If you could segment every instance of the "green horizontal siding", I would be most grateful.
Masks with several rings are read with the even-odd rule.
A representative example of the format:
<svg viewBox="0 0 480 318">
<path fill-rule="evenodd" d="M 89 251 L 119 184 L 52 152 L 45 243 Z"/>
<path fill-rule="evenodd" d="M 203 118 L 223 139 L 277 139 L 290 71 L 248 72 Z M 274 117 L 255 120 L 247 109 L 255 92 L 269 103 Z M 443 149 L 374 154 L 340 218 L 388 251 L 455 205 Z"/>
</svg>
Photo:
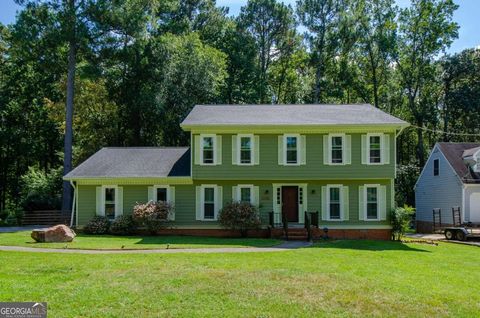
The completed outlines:
<svg viewBox="0 0 480 318">
<path fill-rule="evenodd" d="M 249 182 L 240 179 L 233 181 L 224 181 L 214 180 L 198 181 L 191 185 L 175 185 L 175 220 L 170 226 L 184 226 L 201 227 L 214 225 L 218 222 L 204 221 L 196 221 L 195 205 L 195 187 L 202 184 L 215 184 L 223 187 L 223 200 L 224 204 L 232 200 L 232 187 L 241 184 L 252 184 L 259 187 L 260 199 L 259 212 L 264 225 L 268 225 L 268 213 L 272 211 L 275 197 L 272 184 L 283 182 L 278 180 L 256 180 Z M 318 181 L 299 179 L 295 180 L 284 180 L 283 183 L 290 183 L 307 184 L 307 197 L 308 211 L 321 211 L 321 187 L 330 184 L 342 184 L 349 187 L 349 221 L 319 221 L 322 226 L 335 224 L 344 225 L 386 225 L 389 221 L 371 221 L 367 222 L 358 220 L 359 209 L 358 204 L 358 186 L 366 184 L 379 184 L 387 186 L 387 210 L 392 205 L 391 179 L 366 180 L 339 180 L 335 179 Z M 84 185 L 78 185 L 78 225 L 83 226 L 96 214 L 96 186 Z M 136 202 L 146 202 L 148 198 L 148 185 L 120 185 L 123 189 L 123 198 L 124 214 L 130 215 Z"/>
<path fill-rule="evenodd" d="M 213 166 L 192 165 L 192 176 L 194 180 L 288 180 L 301 179 L 305 180 L 326 179 L 393 179 L 395 172 L 395 139 L 394 134 L 390 134 L 390 164 L 384 165 L 367 165 L 361 164 L 361 134 L 351 134 L 351 141 L 352 147 L 351 151 L 352 159 L 350 165 L 332 166 L 323 164 L 323 134 L 306 134 L 306 165 L 296 166 L 286 166 L 278 165 L 278 135 L 270 134 L 260 134 L 260 164 L 253 166 L 244 166 L 232 165 L 232 134 L 224 134 L 222 138 L 222 164 Z"/>
</svg>

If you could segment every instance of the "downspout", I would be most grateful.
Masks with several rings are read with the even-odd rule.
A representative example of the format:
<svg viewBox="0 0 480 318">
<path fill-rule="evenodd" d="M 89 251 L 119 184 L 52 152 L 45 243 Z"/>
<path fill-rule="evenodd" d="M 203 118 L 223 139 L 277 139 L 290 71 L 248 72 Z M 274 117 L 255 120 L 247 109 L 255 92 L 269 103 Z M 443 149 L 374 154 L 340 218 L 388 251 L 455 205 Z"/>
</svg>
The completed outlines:
<svg viewBox="0 0 480 318">
<path fill-rule="evenodd" d="M 73 218 L 75 213 L 76 199 L 76 188 L 74 183 L 71 179 L 70 183 L 73 188 L 73 194 L 72 205 L 71 214 L 70 227 L 74 226 L 73 225 L 74 220 Z"/>
</svg>

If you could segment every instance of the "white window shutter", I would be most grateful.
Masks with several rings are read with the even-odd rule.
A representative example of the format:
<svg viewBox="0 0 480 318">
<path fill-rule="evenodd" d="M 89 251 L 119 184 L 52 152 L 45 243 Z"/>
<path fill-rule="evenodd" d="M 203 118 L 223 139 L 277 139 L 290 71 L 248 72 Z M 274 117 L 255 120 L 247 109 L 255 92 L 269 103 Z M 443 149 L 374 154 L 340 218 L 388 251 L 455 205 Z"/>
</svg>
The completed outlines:
<svg viewBox="0 0 480 318">
<path fill-rule="evenodd" d="M 168 190 L 169 191 L 170 199 L 170 203 L 172 207 L 172 211 L 169 216 L 169 220 L 174 221 L 175 219 L 175 188 L 174 186 L 170 186 Z"/>
<path fill-rule="evenodd" d="M 346 135 L 345 137 L 344 154 L 343 152 L 344 160 L 344 164 L 351 164 L 351 143 L 351 135 Z"/>
<path fill-rule="evenodd" d="M 101 186 L 97 186 L 99 187 L 96 187 L 96 214 L 99 215 L 104 216 L 103 201 L 102 191 L 102 187 Z"/>
<path fill-rule="evenodd" d="M 361 136 L 361 140 L 362 158 L 362 164 L 367 164 L 368 162 L 368 157 L 367 140 L 367 135 L 363 135 Z"/>
<path fill-rule="evenodd" d="M 383 143 L 382 144 L 382 155 L 381 159 L 383 164 L 389 164 L 390 162 L 390 135 L 388 134 L 383 134 L 382 139 Z"/>
<path fill-rule="evenodd" d="M 115 216 L 123 215 L 123 187 L 117 187 L 118 194 L 117 197 L 116 215 Z"/>
<path fill-rule="evenodd" d="M 196 186 L 196 220 L 201 220 L 203 219 L 202 212 L 202 187 L 200 186 Z"/>
<path fill-rule="evenodd" d="M 330 162 L 329 157 L 331 156 L 329 146 L 329 137 L 328 135 L 324 135 L 323 138 L 323 160 L 324 165 L 326 165 L 330 164 Z"/>
<path fill-rule="evenodd" d="M 256 135 L 254 137 L 254 163 L 255 165 L 259 165 L 260 163 L 260 136 Z"/>
<path fill-rule="evenodd" d="M 280 165 L 284 165 L 284 149 L 283 136 L 279 135 L 281 136 L 278 136 L 278 164 Z"/>
<path fill-rule="evenodd" d="M 221 165 L 222 163 L 222 137 L 223 136 L 219 135 L 217 136 L 216 137 L 216 160 L 215 164 L 217 165 Z"/>
<path fill-rule="evenodd" d="M 253 205 L 257 206 L 258 207 L 260 203 L 260 195 L 259 186 L 254 186 L 253 189 Z"/>
<path fill-rule="evenodd" d="M 359 205 L 359 220 L 364 220 L 366 219 L 365 214 L 365 187 L 363 186 L 359 186 L 359 201 L 358 199 Z"/>
<path fill-rule="evenodd" d="M 236 165 L 238 164 L 237 160 L 238 156 L 237 141 L 238 136 L 236 135 L 232 135 L 232 165 Z"/>
<path fill-rule="evenodd" d="M 322 210 L 321 212 L 322 216 L 322 220 L 328 220 L 328 215 L 327 198 L 327 188 L 326 186 L 322 186 L 321 193 L 322 191 L 322 199 L 321 197 L 322 203 Z"/>
<path fill-rule="evenodd" d="M 232 186 L 232 201 L 235 202 L 239 201 L 238 196 L 238 187 L 236 186 Z"/>
<path fill-rule="evenodd" d="M 220 211 L 223 207 L 223 187 L 221 186 L 217 186 L 216 189 L 216 196 L 217 194 L 216 201 L 217 205 L 216 210 L 215 220 L 219 218 L 218 217 Z"/>
<path fill-rule="evenodd" d="M 386 220 L 387 214 L 386 195 L 386 186 L 382 185 L 378 188 L 379 190 L 379 219 L 382 220 Z"/>
<path fill-rule="evenodd" d="M 153 186 L 149 186 L 148 189 L 148 202 L 153 201 L 155 201 L 154 187 Z"/>
<path fill-rule="evenodd" d="M 194 137 L 194 141 L 195 149 L 194 154 L 195 156 L 194 161 L 196 165 L 202 164 L 201 163 L 201 150 L 202 152 L 201 145 L 201 140 L 199 135 L 195 135 Z"/>
<path fill-rule="evenodd" d="M 343 186 L 341 191 L 342 197 L 342 214 L 341 219 L 347 221 L 349 220 L 349 187 L 347 186 Z"/>
<path fill-rule="evenodd" d="M 305 135 L 301 135 L 300 138 L 300 163 L 301 165 L 305 165 L 306 163 L 306 137 Z"/>
</svg>

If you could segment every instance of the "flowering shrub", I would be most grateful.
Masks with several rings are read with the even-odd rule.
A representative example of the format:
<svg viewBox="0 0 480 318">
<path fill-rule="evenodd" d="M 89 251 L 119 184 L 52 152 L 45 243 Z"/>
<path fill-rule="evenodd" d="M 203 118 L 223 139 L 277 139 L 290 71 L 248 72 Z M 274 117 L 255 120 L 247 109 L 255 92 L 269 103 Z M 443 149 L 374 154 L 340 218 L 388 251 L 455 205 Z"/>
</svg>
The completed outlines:
<svg viewBox="0 0 480 318">
<path fill-rule="evenodd" d="M 135 223 L 132 216 L 128 215 L 120 215 L 113 220 L 110 226 L 110 233 L 116 235 L 127 235 L 131 234 L 135 232 Z"/>
<path fill-rule="evenodd" d="M 260 227 L 261 221 L 256 207 L 246 202 L 231 202 L 224 206 L 219 215 L 219 221 L 222 226 L 234 230 L 240 230 L 242 238 L 245 237 L 248 229 L 256 229 Z"/>
<path fill-rule="evenodd" d="M 110 222 L 108 218 L 103 216 L 96 216 L 90 220 L 85 226 L 83 230 L 85 233 L 90 234 L 106 234 L 108 231 L 110 226 Z"/>
<path fill-rule="evenodd" d="M 174 210 L 173 206 L 169 203 L 160 201 L 157 202 L 151 201 L 144 204 L 138 203 L 134 206 L 133 211 L 133 218 L 140 226 L 144 226 L 153 234 L 166 225 L 169 220 L 170 215 L 172 215 Z"/>
</svg>

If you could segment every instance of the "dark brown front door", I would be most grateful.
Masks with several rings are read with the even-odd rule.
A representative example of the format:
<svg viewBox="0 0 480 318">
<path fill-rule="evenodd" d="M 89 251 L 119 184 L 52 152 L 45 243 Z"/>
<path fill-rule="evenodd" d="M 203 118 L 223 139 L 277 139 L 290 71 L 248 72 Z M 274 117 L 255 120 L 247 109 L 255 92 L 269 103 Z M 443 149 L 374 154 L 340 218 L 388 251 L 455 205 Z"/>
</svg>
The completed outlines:
<svg viewBox="0 0 480 318">
<path fill-rule="evenodd" d="M 282 214 L 287 216 L 287 222 L 298 222 L 298 186 L 282 186 Z"/>
</svg>

